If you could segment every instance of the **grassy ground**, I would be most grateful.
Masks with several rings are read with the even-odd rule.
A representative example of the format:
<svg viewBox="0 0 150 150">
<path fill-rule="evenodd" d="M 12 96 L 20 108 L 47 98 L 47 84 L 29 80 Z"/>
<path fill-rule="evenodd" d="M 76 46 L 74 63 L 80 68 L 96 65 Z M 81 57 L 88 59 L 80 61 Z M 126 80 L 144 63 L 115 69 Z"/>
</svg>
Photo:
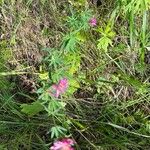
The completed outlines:
<svg viewBox="0 0 150 150">
<path fill-rule="evenodd" d="M 136 0 L 138 1 L 116 0 L 101 1 L 67 0 L 17 0 L 0 0 L 0 29 L 1 33 L 0 38 L 0 136 L 0 150 L 25 150 L 40 149 L 45 150 L 49 149 L 53 141 L 62 136 L 52 137 L 52 128 L 58 125 L 66 129 L 63 135 L 72 137 L 77 143 L 75 148 L 81 150 L 150 150 L 150 101 L 150 91 L 149 76 L 150 70 L 149 33 L 150 29 L 149 24 L 149 13 L 150 5 L 149 0 Z M 52 105 L 56 102 L 43 99 L 43 93 L 39 92 L 51 85 L 50 83 L 56 83 L 62 76 L 67 76 L 71 86 L 66 95 L 61 96 L 61 102 L 66 105 L 57 115 L 52 109 Z M 96 28 L 89 26 L 88 19 L 94 16 L 97 20 Z M 47 101 L 49 102 L 47 109 Z"/>
</svg>

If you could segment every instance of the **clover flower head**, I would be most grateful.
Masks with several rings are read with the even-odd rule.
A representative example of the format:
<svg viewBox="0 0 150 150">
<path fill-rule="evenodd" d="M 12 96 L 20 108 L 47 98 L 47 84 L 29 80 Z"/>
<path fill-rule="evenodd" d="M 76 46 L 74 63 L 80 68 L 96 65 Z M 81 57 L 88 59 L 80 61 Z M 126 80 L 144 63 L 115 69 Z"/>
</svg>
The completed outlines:
<svg viewBox="0 0 150 150">
<path fill-rule="evenodd" d="M 94 18 L 92 18 L 89 20 L 89 24 L 93 27 L 97 25 L 97 21 L 96 18 L 92 17 Z"/>
<path fill-rule="evenodd" d="M 74 148 L 72 146 L 75 144 L 74 140 L 73 140 L 69 138 L 64 138 L 64 139 L 54 142 L 53 146 L 49 149 L 52 150 L 74 150 Z"/>
<path fill-rule="evenodd" d="M 68 87 L 68 79 L 66 78 L 62 78 L 64 79 L 59 80 L 58 84 L 53 84 L 50 91 L 49 92 L 50 94 L 57 98 L 62 94 L 65 93 Z"/>
</svg>

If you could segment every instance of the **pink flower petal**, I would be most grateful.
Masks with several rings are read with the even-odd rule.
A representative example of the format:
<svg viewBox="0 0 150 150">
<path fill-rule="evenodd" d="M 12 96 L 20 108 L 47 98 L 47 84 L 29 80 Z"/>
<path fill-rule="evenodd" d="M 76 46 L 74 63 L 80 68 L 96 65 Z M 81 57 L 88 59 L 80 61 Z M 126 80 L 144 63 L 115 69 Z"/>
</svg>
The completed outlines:
<svg viewBox="0 0 150 150">
<path fill-rule="evenodd" d="M 92 18 L 89 20 L 89 24 L 92 26 L 96 26 L 97 25 L 97 21 L 96 18 Z"/>
<path fill-rule="evenodd" d="M 59 85 L 54 84 L 53 86 L 52 84 L 52 88 L 55 90 L 57 90 L 58 86 Z"/>
<path fill-rule="evenodd" d="M 75 143 L 75 141 L 69 138 L 65 138 L 67 139 L 64 139 L 61 141 L 70 145 L 74 145 Z"/>
<path fill-rule="evenodd" d="M 58 84 L 57 84 L 52 85 L 51 89 L 52 87 L 52 92 L 50 92 L 54 97 L 58 98 L 61 94 L 65 93 L 66 89 L 67 91 L 68 85 L 68 80 L 65 78 L 64 78 L 60 80 Z"/>
<path fill-rule="evenodd" d="M 68 83 L 68 81 L 65 77 L 63 80 L 62 78 L 59 82 L 60 84 L 67 85 Z"/>
<path fill-rule="evenodd" d="M 71 139 L 67 138 L 66 138 L 64 139 L 63 139 L 59 141 L 54 142 L 53 146 L 49 149 L 52 150 L 73 150 L 75 149 L 71 146 L 76 143 Z"/>
</svg>

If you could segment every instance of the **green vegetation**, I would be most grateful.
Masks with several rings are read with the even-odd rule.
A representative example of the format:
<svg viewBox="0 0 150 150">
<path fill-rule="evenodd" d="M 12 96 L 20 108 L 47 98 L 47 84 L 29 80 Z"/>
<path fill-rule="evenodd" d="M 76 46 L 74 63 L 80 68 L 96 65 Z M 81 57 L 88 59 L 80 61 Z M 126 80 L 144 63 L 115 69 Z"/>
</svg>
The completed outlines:
<svg viewBox="0 0 150 150">
<path fill-rule="evenodd" d="M 0 39 L 0 139 L 0 150 L 49 150 L 55 140 L 66 138 L 74 139 L 76 143 L 73 149 L 80 150 L 150 150 L 150 40 L 150 29 L 149 25 L 150 11 L 150 0 L 60 0 L 62 1 L 54 0 L 0 0 L 0 28 L 1 32 Z"/>
</svg>

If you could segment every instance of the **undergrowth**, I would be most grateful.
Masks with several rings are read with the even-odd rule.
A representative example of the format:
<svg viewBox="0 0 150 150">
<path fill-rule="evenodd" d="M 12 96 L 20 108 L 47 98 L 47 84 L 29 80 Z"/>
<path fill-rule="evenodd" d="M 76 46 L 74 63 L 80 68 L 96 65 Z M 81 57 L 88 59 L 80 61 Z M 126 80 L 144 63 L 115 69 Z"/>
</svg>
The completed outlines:
<svg viewBox="0 0 150 150">
<path fill-rule="evenodd" d="M 9 150 L 15 150 L 50 149 L 54 141 L 69 137 L 75 141 L 74 149 L 89 150 L 148 150 L 150 147 L 150 122 L 149 118 L 150 110 L 149 105 L 150 93 L 149 75 L 150 55 L 149 14 L 150 4 L 149 0 L 110 0 L 106 1 L 66 0 L 59 1 L 55 0 L 22 0 L 16 1 L 0 0 L 0 7 L 1 28 L 0 45 L 0 123 L 0 149 Z"/>
</svg>

